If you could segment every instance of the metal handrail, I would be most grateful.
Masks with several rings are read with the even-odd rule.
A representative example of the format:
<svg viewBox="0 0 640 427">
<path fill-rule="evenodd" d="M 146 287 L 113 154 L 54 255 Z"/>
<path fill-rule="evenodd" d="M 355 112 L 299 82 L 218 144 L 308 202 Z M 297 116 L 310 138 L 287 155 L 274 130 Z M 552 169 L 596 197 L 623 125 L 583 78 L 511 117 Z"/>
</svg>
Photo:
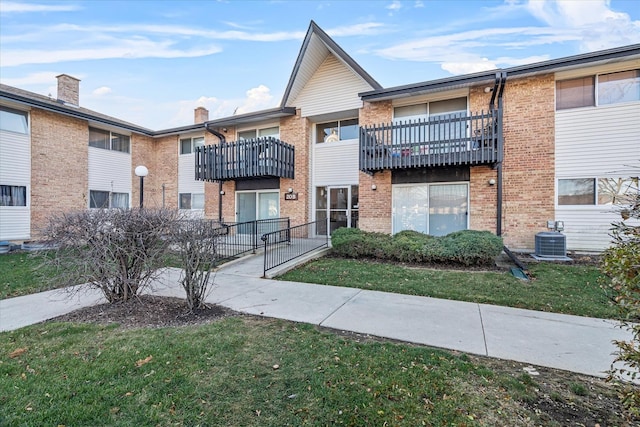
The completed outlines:
<svg viewBox="0 0 640 427">
<path fill-rule="evenodd" d="M 261 239 L 264 243 L 264 254 L 263 277 L 266 277 L 266 272 L 312 251 L 329 246 L 329 237 L 327 234 L 319 235 L 318 230 L 318 226 L 326 226 L 326 220 L 319 220 L 291 227 L 285 230 L 276 231 L 264 234 Z"/>
</svg>

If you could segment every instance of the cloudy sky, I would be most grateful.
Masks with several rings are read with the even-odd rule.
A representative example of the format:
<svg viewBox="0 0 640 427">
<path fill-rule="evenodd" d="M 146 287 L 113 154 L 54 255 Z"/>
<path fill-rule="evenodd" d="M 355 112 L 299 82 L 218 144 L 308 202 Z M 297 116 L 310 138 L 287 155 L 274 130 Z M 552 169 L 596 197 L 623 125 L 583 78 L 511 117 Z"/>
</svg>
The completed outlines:
<svg viewBox="0 0 640 427">
<path fill-rule="evenodd" d="M 434 0 L 392 1 L 279 1 L 208 0 L 192 1 L 142 1 L 72 0 L 10 1 L 0 0 L 0 82 L 45 95 L 56 95 L 56 75 L 65 73 L 81 79 L 80 105 L 152 129 L 163 129 L 193 123 L 193 108 L 203 106 L 210 109 L 210 119 L 278 106 L 309 24 L 312 19 L 384 87 L 406 84 L 459 74 L 529 63 L 640 42 L 640 9 L 636 0 L 570 0 L 440 1 Z"/>
</svg>

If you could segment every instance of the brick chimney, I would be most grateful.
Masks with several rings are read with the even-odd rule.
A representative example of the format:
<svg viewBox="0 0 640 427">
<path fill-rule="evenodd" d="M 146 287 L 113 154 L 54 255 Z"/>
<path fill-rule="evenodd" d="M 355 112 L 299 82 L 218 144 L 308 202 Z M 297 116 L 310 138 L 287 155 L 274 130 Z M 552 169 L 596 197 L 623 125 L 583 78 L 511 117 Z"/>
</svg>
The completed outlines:
<svg viewBox="0 0 640 427">
<path fill-rule="evenodd" d="M 63 101 L 63 102 L 77 106 L 79 105 L 79 86 L 80 80 L 66 74 L 61 74 L 56 77 L 58 81 L 57 96 L 58 101 Z"/>
<path fill-rule="evenodd" d="M 209 111 L 204 107 L 201 106 L 194 109 L 194 124 L 204 123 L 205 122 L 209 120 Z"/>
</svg>

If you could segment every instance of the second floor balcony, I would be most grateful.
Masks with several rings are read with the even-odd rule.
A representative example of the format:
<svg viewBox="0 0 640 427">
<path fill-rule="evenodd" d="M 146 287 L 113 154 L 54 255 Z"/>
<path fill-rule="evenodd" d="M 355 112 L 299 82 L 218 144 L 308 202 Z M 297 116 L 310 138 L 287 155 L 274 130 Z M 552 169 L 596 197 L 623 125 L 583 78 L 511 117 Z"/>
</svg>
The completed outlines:
<svg viewBox="0 0 640 427">
<path fill-rule="evenodd" d="M 273 177 L 294 178 L 294 146 L 272 137 L 265 137 L 224 143 L 199 147 L 195 153 L 195 179 L 206 181 L 224 181 L 240 179 Z"/>
<path fill-rule="evenodd" d="M 494 164 L 502 160 L 502 113 L 500 109 L 476 114 L 456 114 L 442 115 L 422 120 L 399 121 L 385 125 L 361 127 L 359 139 L 360 143 L 360 170 L 369 173 L 385 170 L 460 165 Z"/>
</svg>

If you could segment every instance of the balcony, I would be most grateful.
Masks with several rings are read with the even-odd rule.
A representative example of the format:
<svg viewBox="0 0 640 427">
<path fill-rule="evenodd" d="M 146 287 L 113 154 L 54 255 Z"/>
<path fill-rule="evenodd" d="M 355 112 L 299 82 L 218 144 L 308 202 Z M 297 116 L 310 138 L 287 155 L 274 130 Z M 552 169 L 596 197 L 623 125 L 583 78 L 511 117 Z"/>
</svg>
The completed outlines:
<svg viewBox="0 0 640 427">
<path fill-rule="evenodd" d="M 195 155 L 195 172 L 197 180 L 210 181 L 224 181 L 240 179 L 273 177 L 294 178 L 294 147 L 290 145 L 272 137 L 266 137 L 205 146 L 197 149 Z"/>
<path fill-rule="evenodd" d="M 473 115 L 459 114 L 441 115 L 430 119 L 391 123 L 387 125 L 360 127 L 360 170 L 367 173 L 392 169 L 403 169 L 445 166 L 493 164 L 502 161 L 502 129 L 501 124 L 502 112 L 500 109 Z"/>
</svg>

